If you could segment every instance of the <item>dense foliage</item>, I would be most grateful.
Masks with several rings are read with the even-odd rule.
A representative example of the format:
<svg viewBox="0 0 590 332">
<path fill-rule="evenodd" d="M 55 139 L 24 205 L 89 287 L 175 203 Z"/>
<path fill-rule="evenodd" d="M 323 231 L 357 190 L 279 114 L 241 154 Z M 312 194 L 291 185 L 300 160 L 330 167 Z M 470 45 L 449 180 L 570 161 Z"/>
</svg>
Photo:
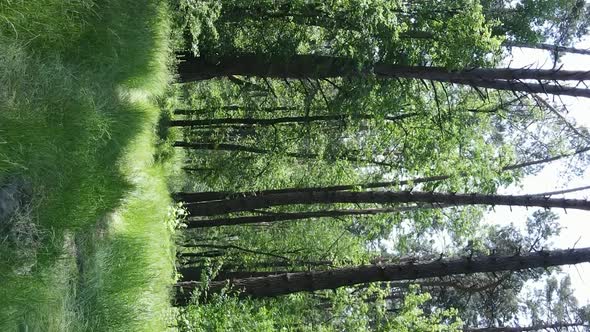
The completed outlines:
<svg viewBox="0 0 590 332">
<path fill-rule="evenodd" d="M 575 175 L 586 165 L 587 131 L 570 122 L 552 100 L 528 92 L 535 83 L 514 77 L 505 79 L 471 78 L 462 80 L 420 79 L 408 79 L 385 75 L 376 69 L 385 64 L 406 68 L 460 70 L 498 67 L 505 56 L 503 45 L 517 42 L 531 47 L 544 42 L 568 47 L 587 32 L 588 5 L 581 1 L 438 1 L 335 0 L 331 1 L 240 1 L 198 2 L 179 0 L 176 30 L 182 31 L 186 46 L 178 51 L 184 104 L 176 110 L 169 126 L 182 133 L 184 140 L 174 144 L 185 149 L 187 182 L 176 198 L 186 203 L 186 228 L 180 231 L 178 262 L 181 281 L 199 285 L 190 305 L 182 308 L 179 324 L 182 330 L 323 331 L 356 330 L 397 331 L 454 331 L 469 327 L 514 326 L 523 317 L 532 317 L 533 324 L 584 323 L 583 315 L 548 316 L 542 309 L 540 292 L 523 295 L 535 281 L 555 290 L 557 268 L 432 278 L 399 283 L 358 284 L 336 289 L 293 294 L 267 299 L 243 298 L 230 280 L 277 275 L 300 271 L 322 271 L 355 265 L 430 261 L 440 256 L 439 245 L 446 242 L 445 256 L 507 255 L 547 250 L 559 229 L 556 215 L 541 209 L 532 214 L 525 227 L 484 225 L 485 208 L 418 204 L 343 202 L 332 204 L 262 204 L 263 208 L 197 213 L 197 206 L 215 201 L 238 204 L 241 197 L 260 197 L 260 201 L 273 190 L 292 192 L 309 190 L 358 192 L 392 190 L 492 194 L 543 168 L 550 161 L 571 158 L 567 176 Z M 230 281 L 221 293 L 207 286 L 225 279 Z M 585 312 L 569 297 L 568 311 Z M 558 81 L 552 77 L 536 86 L 543 89 Z M 196 59 L 194 67 L 182 64 Z"/>
</svg>

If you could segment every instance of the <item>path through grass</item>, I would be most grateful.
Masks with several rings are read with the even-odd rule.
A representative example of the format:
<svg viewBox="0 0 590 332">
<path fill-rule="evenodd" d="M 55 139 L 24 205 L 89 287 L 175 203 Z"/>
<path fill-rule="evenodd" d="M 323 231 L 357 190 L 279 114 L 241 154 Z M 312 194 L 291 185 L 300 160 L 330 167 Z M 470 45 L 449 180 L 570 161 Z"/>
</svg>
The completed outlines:
<svg viewBox="0 0 590 332">
<path fill-rule="evenodd" d="M 19 187 L 20 203 L 0 225 L 0 330 L 57 331 L 165 331 L 169 323 L 169 287 L 173 280 L 173 248 L 169 197 L 166 178 L 170 172 L 170 162 L 156 159 L 158 138 L 155 134 L 160 111 L 156 101 L 165 94 L 170 77 L 166 64 L 168 57 L 168 15 L 166 3 L 159 0 L 68 0 L 13 0 L 0 2 L 0 188 L 15 184 Z"/>
</svg>

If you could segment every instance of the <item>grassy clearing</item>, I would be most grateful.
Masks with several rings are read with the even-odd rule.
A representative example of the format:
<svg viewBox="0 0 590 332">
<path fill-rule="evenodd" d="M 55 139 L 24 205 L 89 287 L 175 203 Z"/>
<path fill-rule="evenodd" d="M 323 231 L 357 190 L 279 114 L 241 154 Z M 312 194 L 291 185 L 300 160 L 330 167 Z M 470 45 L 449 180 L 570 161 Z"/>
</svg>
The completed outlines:
<svg viewBox="0 0 590 332">
<path fill-rule="evenodd" d="M 122 1 L 118 0 L 91 1 L 87 0 L 14 0 L 0 3 L 0 187 L 9 183 L 21 183 L 27 192 L 17 210 L 0 223 L 0 330 L 82 331 L 164 331 L 169 323 L 169 286 L 173 281 L 173 248 L 169 197 L 166 181 L 172 170 L 170 161 L 155 159 L 158 138 L 155 133 L 160 111 L 156 101 L 165 94 L 170 77 L 166 64 L 168 57 L 168 16 L 166 4 L 159 0 Z"/>
</svg>

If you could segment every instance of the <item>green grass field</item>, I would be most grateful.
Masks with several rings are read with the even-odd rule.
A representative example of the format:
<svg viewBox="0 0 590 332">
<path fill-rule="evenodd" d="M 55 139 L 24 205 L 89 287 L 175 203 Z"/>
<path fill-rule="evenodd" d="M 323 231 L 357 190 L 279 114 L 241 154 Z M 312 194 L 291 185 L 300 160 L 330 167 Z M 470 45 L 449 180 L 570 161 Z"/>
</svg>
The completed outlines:
<svg viewBox="0 0 590 332">
<path fill-rule="evenodd" d="M 166 331 L 171 324 L 170 286 L 174 281 L 174 215 L 167 182 L 174 172 L 171 154 L 156 133 L 162 105 L 170 102 L 167 92 L 170 80 L 169 17 L 167 4 L 159 0 L 33 0 L 0 0 L 0 188 L 16 187 L 20 202 L 0 224 L 0 331 Z"/>
</svg>

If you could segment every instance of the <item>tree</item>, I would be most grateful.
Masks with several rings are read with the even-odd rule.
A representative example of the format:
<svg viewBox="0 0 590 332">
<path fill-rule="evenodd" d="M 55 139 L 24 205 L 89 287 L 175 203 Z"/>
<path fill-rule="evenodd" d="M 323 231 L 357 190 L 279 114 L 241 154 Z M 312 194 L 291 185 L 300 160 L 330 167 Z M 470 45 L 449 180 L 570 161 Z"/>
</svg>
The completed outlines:
<svg viewBox="0 0 590 332">
<path fill-rule="evenodd" d="M 312 122 L 333 121 L 339 121 L 344 122 L 348 120 L 371 120 L 376 118 L 374 115 L 354 114 L 352 115 L 334 115 L 312 116 L 284 117 L 267 119 L 245 118 L 233 118 L 215 119 L 193 120 L 174 120 L 169 122 L 169 126 L 173 127 L 180 126 L 191 127 L 215 125 L 224 125 L 233 124 L 259 126 L 271 126 L 279 124 L 304 124 Z M 391 121 L 396 121 L 413 116 L 418 115 L 415 113 L 414 113 L 397 116 L 388 116 L 384 117 L 384 120 Z"/>
<path fill-rule="evenodd" d="M 515 271 L 528 269 L 581 263 L 590 261 L 590 248 L 577 249 L 545 251 L 529 253 L 521 255 L 469 257 L 460 259 L 442 259 L 428 263 L 414 264 L 390 264 L 361 266 L 349 268 L 332 269 L 325 271 L 300 272 L 264 277 L 233 280 L 229 283 L 244 296 L 256 297 L 271 297 L 305 291 L 313 291 L 336 288 L 358 284 L 381 281 L 410 280 L 433 277 L 441 277 L 451 275 L 506 271 Z M 177 287 L 183 291 L 178 293 L 177 300 L 179 304 L 186 304 L 190 296 L 190 292 L 198 285 L 198 281 L 177 283 Z M 227 282 L 211 282 L 210 291 L 214 292 L 219 291 L 226 286 Z"/>
<path fill-rule="evenodd" d="M 343 331 L 435 329 L 463 319 L 470 328 L 518 326 L 512 319 L 522 313 L 520 291 L 528 280 L 537 280 L 555 269 L 462 274 L 412 279 L 432 296 L 405 311 L 404 304 L 414 296 L 409 282 L 370 282 L 352 285 L 345 283 L 334 291 L 305 292 L 253 300 L 235 297 L 236 283 L 300 281 L 301 286 L 320 273 L 354 271 L 359 267 L 416 266 L 437 262 L 429 241 L 436 237 L 453 239 L 446 254 L 451 257 L 512 257 L 518 252 L 542 252 L 549 246 L 541 239 L 550 234 L 554 223 L 548 210 L 523 234 L 509 227 L 488 231 L 482 221 L 483 208 L 463 204 L 519 203 L 558 206 L 577 202 L 551 199 L 556 194 L 546 193 L 512 198 L 495 195 L 497 188 L 516 182 L 523 174 L 534 173 L 548 162 L 573 156 L 586 163 L 587 133 L 563 116 L 563 110 L 531 93 L 588 95 L 587 89 L 565 83 L 588 80 L 588 73 L 498 68 L 500 44 L 515 44 L 544 47 L 553 42 L 563 53 L 570 44 L 547 36 L 558 31 L 567 33 L 584 28 L 571 1 L 522 1 L 523 8 L 549 11 L 530 15 L 520 7 L 504 1 L 440 1 L 330 0 L 326 1 L 226 0 L 214 3 L 190 2 L 190 7 L 209 6 L 214 13 L 204 16 L 203 29 L 217 30 L 198 40 L 199 49 L 178 65 L 185 99 L 177 106 L 180 117 L 169 123 L 185 136 L 175 144 L 184 150 L 188 169 L 187 182 L 174 197 L 190 211 L 178 251 L 189 259 L 182 261 L 186 289 L 205 288 L 194 300 L 209 300 L 218 306 L 194 321 L 234 322 L 233 317 L 223 317 L 223 299 L 228 300 L 228 310 L 240 318 L 242 307 L 246 325 L 252 315 L 275 329 Z M 542 318 L 530 326 L 575 321 Z M 200 302 L 193 312 L 203 313 L 208 304 Z M 448 316 L 435 314 L 438 309 L 454 311 Z M 219 273 L 203 273 L 213 266 L 220 266 Z M 313 218 L 315 222 L 277 222 Z M 202 275 L 212 275 L 201 284 L 195 281 Z M 408 114 L 401 122 L 386 120 Z M 559 22 L 560 26 L 549 27 L 545 22 Z M 211 280 L 213 293 L 205 290 Z M 526 28 L 536 34 L 529 39 Z M 479 193 L 473 196 L 453 192 Z M 236 329 L 226 324 L 220 329 Z"/>
<path fill-rule="evenodd" d="M 583 323 L 584 322 L 574 323 L 559 322 L 557 323 L 549 323 L 518 327 L 495 327 L 473 328 L 464 328 L 462 332 L 520 332 L 535 331 L 550 330 L 550 329 L 567 331 L 570 328 L 586 327 L 590 327 L 590 325 Z"/>
<path fill-rule="evenodd" d="M 383 204 L 406 203 L 416 203 L 458 205 L 487 205 L 526 206 L 536 206 L 546 208 L 554 208 L 590 210 L 590 202 L 585 200 L 571 199 L 558 199 L 528 195 L 515 196 L 505 195 L 466 194 L 404 191 L 400 192 L 390 191 L 379 191 L 353 192 L 347 191 L 326 192 L 318 191 L 271 194 L 258 197 L 248 197 L 188 204 L 186 208 L 192 216 L 205 216 L 236 212 L 241 212 L 280 206 L 299 204 L 359 203 L 379 203 Z"/>
<path fill-rule="evenodd" d="M 269 58 L 264 56 L 243 54 L 238 56 L 216 59 L 212 61 L 185 53 L 178 67 L 181 82 L 187 82 L 231 75 L 239 75 L 275 78 L 320 78 L 343 77 L 361 77 L 369 75 L 374 75 L 379 78 L 410 78 L 469 85 L 476 87 L 489 88 L 499 90 L 521 91 L 531 93 L 543 93 L 590 97 L 590 91 L 586 89 L 539 83 L 520 82 L 525 79 L 558 81 L 563 80 L 581 81 L 590 79 L 590 73 L 578 71 L 527 69 L 488 68 L 453 71 L 439 67 L 401 66 L 378 62 L 359 69 L 357 62 L 351 59 L 316 55 L 299 55 L 286 58 Z"/>
</svg>

